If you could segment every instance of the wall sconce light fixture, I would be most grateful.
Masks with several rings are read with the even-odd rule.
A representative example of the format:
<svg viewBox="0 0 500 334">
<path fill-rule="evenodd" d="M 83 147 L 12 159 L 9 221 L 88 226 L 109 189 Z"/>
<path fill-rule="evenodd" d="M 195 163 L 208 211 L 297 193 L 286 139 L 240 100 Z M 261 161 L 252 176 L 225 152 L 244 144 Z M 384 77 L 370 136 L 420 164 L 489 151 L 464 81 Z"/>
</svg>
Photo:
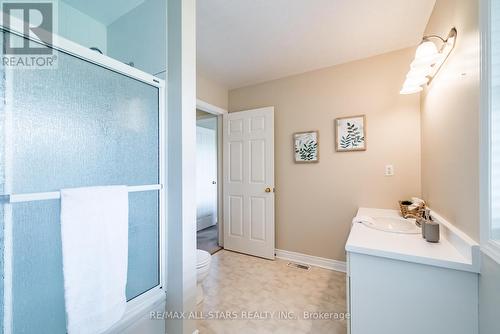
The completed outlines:
<svg viewBox="0 0 500 334">
<path fill-rule="evenodd" d="M 400 94 L 411 94 L 421 92 L 424 85 L 429 84 L 442 67 L 445 62 L 454 48 L 456 43 L 457 33 L 457 28 L 452 28 L 446 39 L 443 38 L 437 35 L 424 36 L 422 41 L 416 51 L 415 58 L 411 64 L 410 69 L 407 75 Z M 437 40 L 441 44 L 439 48 L 433 40 Z"/>
</svg>

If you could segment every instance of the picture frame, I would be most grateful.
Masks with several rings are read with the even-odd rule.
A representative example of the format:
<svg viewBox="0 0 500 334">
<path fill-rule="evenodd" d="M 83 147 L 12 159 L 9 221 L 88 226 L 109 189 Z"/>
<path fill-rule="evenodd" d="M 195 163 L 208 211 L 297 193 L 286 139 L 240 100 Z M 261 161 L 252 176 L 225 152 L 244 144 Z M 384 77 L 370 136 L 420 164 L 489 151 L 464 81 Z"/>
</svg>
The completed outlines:
<svg viewBox="0 0 500 334">
<path fill-rule="evenodd" d="M 294 157 L 295 163 L 319 163 L 319 131 L 315 130 L 313 131 L 299 132 L 293 133 Z"/>
<path fill-rule="evenodd" d="M 366 115 L 357 115 L 353 116 L 335 118 L 335 146 L 336 152 L 366 151 L 367 147 L 366 126 Z"/>
</svg>

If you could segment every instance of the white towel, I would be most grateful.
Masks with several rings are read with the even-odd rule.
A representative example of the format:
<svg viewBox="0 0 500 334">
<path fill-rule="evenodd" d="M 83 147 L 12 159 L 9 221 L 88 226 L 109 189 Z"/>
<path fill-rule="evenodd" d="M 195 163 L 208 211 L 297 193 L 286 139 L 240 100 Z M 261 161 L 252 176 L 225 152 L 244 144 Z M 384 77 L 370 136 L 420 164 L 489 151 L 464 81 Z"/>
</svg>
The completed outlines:
<svg viewBox="0 0 500 334">
<path fill-rule="evenodd" d="M 101 333 L 108 329 L 123 316 L 126 306 L 126 297 L 125 293 L 127 277 L 128 251 L 128 192 L 126 186 L 110 186 L 108 187 L 93 187 L 61 190 L 61 224 L 65 303 L 67 319 L 67 330 L 69 334 L 88 334 Z"/>
<path fill-rule="evenodd" d="M 412 204 L 409 206 L 408 207 L 409 210 L 413 210 L 418 208 L 421 204 L 425 204 L 425 200 L 424 202 L 422 199 L 414 197 L 412 197 L 411 200 Z"/>
<path fill-rule="evenodd" d="M 370 225 L 374 225 L 375 223 L 374 219 L 372 217 L 366 216 L 355 216 L 352 221 L 352 224 L 358 223 L 362 223 Z"/>
</svg>

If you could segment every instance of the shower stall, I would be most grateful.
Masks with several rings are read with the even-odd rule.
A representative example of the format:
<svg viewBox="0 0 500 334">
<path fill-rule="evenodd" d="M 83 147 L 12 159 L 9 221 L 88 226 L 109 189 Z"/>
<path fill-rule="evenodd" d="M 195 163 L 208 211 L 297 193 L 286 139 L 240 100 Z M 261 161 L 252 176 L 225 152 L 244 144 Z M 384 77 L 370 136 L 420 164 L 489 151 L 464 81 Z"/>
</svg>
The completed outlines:
<svg viewBox="0 0 500 334">
<path fill-rule="evenodd" d="M 164 261 L 164 141 L 164 82 L 154 77 L 66 40 L 61 38 L 50 48 L 58 66 L 43 69 L 15 68 L 0 64 L 0 273 L 3 278 L 1 282 L 0 333 L 24 333 L 53 334 L 66 333 L 66 321 L 62 262 L 59 190 L 65 188 L 113 185 L 127 185 L 129 190 L 129 238 L 127 288 L 127 312 L 124 318 L 129 319 L 145 307 L 161 303 L 165 300 Z M 25 38 L 14 31 L 0 30 L 3 36 L 0 43 L 8 38 Z"/>
</svg>

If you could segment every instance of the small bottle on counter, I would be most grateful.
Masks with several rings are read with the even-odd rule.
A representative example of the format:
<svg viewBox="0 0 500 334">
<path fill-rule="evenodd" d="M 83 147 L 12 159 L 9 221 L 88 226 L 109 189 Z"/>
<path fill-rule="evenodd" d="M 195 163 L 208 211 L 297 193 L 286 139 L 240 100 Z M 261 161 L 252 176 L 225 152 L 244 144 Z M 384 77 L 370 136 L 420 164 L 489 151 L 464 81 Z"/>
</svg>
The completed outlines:
<svg viewBox="0 0 500 334">
<path fill-rule="evenodd" d="M 427 242 L 434 243 L 438 243 L 440 239 L 440 228 L 439 223 L 433 221 L 428 208 L 425 209 L 424 219 L 423 219 L 421 224 L 422 230 L 422 234 L 423 238 L 425 238 Z"/>
<path fill-rule="evenodd" d="M 425 233 L 425 238 L 427 242 L 434 243 L 438 243 L 440 238 L 440 225 L 436 222 L 431 220 L 426 222 Z"/>
</svg>

